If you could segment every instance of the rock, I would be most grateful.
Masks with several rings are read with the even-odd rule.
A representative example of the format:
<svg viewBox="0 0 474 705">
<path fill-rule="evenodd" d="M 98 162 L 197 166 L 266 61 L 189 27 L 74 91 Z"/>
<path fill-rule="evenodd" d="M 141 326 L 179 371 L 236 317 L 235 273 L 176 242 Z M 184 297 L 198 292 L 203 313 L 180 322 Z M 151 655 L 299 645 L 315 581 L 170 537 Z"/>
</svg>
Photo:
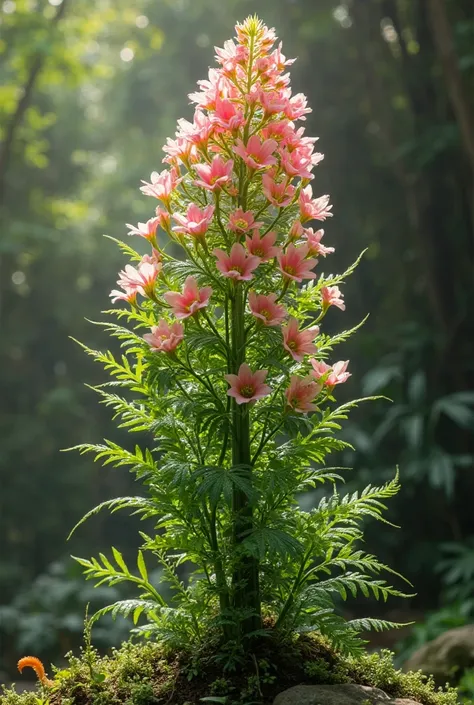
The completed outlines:
<svg viewBox="0 0 474 705">
<path fill-rule="evenodd" d="M 418 649 L 403 666 L 403 671 L 415 671 L 419 670 L 428 675 L 433 675 L 436 685 L 443 685 L 448 681 L 454 684 L 458 682 L 464 670 L 474 666 L 474 625 L 468 625 L 450 630 Z"/>
<path fill-rule="evenodd" d="M 340 685 L 301 685 L 293 687 L 279 694 L 275 699 L 273 705 L 397 705 L 420 705 L 411 699 L 392 699 L 384 692 L 377 688 L 353 684 L 342 684 Z"/>
</svg>

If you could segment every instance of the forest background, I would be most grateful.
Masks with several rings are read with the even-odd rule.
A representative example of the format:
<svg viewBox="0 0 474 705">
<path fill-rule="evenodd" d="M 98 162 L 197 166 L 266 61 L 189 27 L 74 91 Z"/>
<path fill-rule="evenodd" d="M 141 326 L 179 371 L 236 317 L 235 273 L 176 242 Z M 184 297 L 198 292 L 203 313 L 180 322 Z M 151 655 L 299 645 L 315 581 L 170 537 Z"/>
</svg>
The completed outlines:
<svg viewBox="0 0 474 705">
<path fill-rule="evenodd" d="M 95 609 L 113 600 L 85 582 L 69 554 L 90 555 L 115 544 L 126 556 L 135 554 L 139 524 L 134 518 L 97 516 L 66 541 L 70 529 L 87 510 L 106 498 L 134 493 L 133 481 L 124 471 L 95 467 L 89 458 L 59 451 L 82 441 L 98 442 L 104 437 L 125 444 L 131 441 L 113 425 L 108 411 L 84 384 L 102 382 L 101 373 L 68 337 L 73 336 L 96 348 L 106 345 L 102 331 L 85 319 L 98 320 L 123 261 L 115 246 L 101 235 L 127 239 L 125 222 L 146 221 L 150 205 L 138 191 L 139 181 L 161 167 L 161 148 L 179 116 L 193 116 L 187 95 L 213 62 L 213 47 L 232 35 L 234 23 L 255 12 L 279 33 L 287 57 L 299 57 L 292 73 L 296 89 L 307 93 L 313 111 L 306 123 L 308 135 L 319 135 L 326 162 L 317 175 L 317 193 L 330 193 L 337 217 L 325 223 L 328 241 L 337 248 L 330 265 L 341 271 L 366 247 L 368 252 L 347 286 L 348 324 L 352 326 L 371 313 L 361 330 L 343 349 L 353 375 L 343 392 L 349 397 L 378 393 L 392 399 L 363 406 L 345 427 L 345 436 L 357 449 L 338 459 L 345 467 L 348 489 L 385 482 L 399 465 L 403 491 L 390 506 L 389 519 L 401 529 L 367 527 L 367 547 L 412 581 L 418 596 L 408 602 L 392 601 L 382 608 L 382 617 L 416 621 L 410 635 L 396 647 L 399 658 L 448 627 L 474 621 L 474 233 L 474 13 L 472 0 L 228 0 L 4 0 L 0 9 L 0 681 L 13 678 L 17 658 L 29 651 L 57 664 L 65 652 L 81 643 L 86 603 Z M 95 642 L 104 649 L 127 635 L 126 623 L 105 621 L 95 628 Z M 315 496 L 303 498 L 310 507 Z"/>
</svg>

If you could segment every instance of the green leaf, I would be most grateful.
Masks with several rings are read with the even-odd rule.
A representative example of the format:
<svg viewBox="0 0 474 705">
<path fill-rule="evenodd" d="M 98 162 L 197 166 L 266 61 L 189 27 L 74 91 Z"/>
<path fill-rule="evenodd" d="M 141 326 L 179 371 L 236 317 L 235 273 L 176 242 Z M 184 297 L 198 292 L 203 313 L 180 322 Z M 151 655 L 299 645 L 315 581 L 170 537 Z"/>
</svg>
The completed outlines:
<svg viewBox="0 0 474 705">
<path fill-rule="evenodd" d="M 247 551 L 263 560 L 267 555 L 270 556 L 290 557 L 294 558 L 300 555 L 302 551 L 302 546 L 300 542 L 290 534 L 278 528 L 266 527 L 261 527 L 253 530 L 243 542 L 243 546 Z"/>
<path fill-rule="evenodd" d="M 112 551 L 114 558 L 116 562 L 123 571 L 124 573 L 128 573 L 129 572 L 122 555 L 116 548 L 112 546 Z"/>
<path fill-rule="evenodd" d="M 148 582 L 148 575 L 142 551 L 138 550 L 137 566 L 138 568 L 141 576 L 145 582 Z"/>
</svg>

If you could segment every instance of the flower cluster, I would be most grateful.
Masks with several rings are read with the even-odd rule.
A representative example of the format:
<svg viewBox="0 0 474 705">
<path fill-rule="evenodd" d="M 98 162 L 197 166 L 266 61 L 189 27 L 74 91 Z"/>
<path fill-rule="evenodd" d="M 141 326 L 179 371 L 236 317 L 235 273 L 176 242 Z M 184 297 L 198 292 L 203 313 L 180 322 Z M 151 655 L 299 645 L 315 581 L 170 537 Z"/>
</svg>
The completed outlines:
<svg viewBox="0 0 474 705">
<path fill-rule="evenodd" d="M 319 325 L 312 325 L 316 316 L 319 323 L 331 305 L 345 310 L 342 292 L 322 279 L 314 288 L 314 311 L 296 311 L 294 301 L 300 287 L 316 279 L 317 260 L 335 251 L 321 242 L 325 231 L 309 227 L 310 221 L 323 221 L 333 215 L 328 195 L 314 197 L 310 182 L 323 155 L 315 150 L 316 140 L 295 124 L 311 111 L 303 94 L 292 95 L 287 67 L 294 62 L 283 55 L 281 44 L 275 45 L 275 32 L 252 18 L 236 27 L 237 37 L 215 50 L 219 68 L 210 68 L 208 78 L 199 82 L 199 90 L 189 96 L 196 106 L 192 122 L 180 118 L 175 139 L 168 139 L 164 149 L 167 168 L 143 182 L 142 193 L 159 201 L 155 217 L 136 226 L 129 225 L 129 235 L 137 235 L 151 242 L 152 254 L 143 257 L 137 268 L 127 265 L 118 278 L 119 289 L 112 292 L 113 301 L 124 300 L 138 307 L 137 294 L 152 300 L 159 315 L 151 332 L 143 337 L 153 351 L 175 355 L 179 345 L 186 342 L 186 329 L 202 326 L 202 322 L 219 335 L 222 322 L 217 312 L 228 305 L 240 286 L 244 297 L 244 315 L 255 322 L 246 324 L 249 335 L 244 342 L 246 348 L 266 328 L 278 329 L 288 368 L 287 386 L 283 398 L 287 410 L 305 414 L 317 408 L 313 401 L 323 392 L 330 394 L 335 385 L 348 379 L 347 361 L 331 366 L 318 357 Z M 228 361 L 230 373 L 224 376 L 230 386 L 227 392 L 239 404 L 249 404 L 272 393 L 272 384 L 263 384 L 269 369 L 250 369 L 244 355 Z M 160 227 L 184 251 L 184 255 L 195 264 L 194 275 L 187 277 L 179 290 L 168 288 L 169 282 L 179 286 L 179 278 L 172 278 L 174 257 L 158 245 L 157 232 Z"/>
</svg>

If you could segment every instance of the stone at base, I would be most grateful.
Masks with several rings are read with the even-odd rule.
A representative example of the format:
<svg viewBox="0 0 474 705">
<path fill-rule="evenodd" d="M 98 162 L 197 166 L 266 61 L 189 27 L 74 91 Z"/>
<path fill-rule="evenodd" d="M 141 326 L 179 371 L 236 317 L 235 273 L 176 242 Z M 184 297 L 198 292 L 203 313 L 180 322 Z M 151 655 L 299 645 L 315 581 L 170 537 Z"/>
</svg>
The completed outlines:
<svg viewBox="0 0 474 705">
<path fill-rule="evenodd" d="M 353 684 L 343 684 L 339 685 L 302 685 L 293 687 L 279 694 L 275 699 L 273 705 L 380 705 L 418 705 L 420 704 L 410 699 L 397 698 L 392 700 L 386 693 L 379 689 L 371 687 Z"/>
<path fill-rule="evenodd" d="M 448 681 L 456 685 L 465 670 L 474 666 L 474 625 L 467 625 L 446 631 L 437 638 L 419 648 L 403 666 L 404 671 L 412 671 L 422 670 L 426 675 L 433 675 L 436 685 L 443 685 Z"/>
</svg>

